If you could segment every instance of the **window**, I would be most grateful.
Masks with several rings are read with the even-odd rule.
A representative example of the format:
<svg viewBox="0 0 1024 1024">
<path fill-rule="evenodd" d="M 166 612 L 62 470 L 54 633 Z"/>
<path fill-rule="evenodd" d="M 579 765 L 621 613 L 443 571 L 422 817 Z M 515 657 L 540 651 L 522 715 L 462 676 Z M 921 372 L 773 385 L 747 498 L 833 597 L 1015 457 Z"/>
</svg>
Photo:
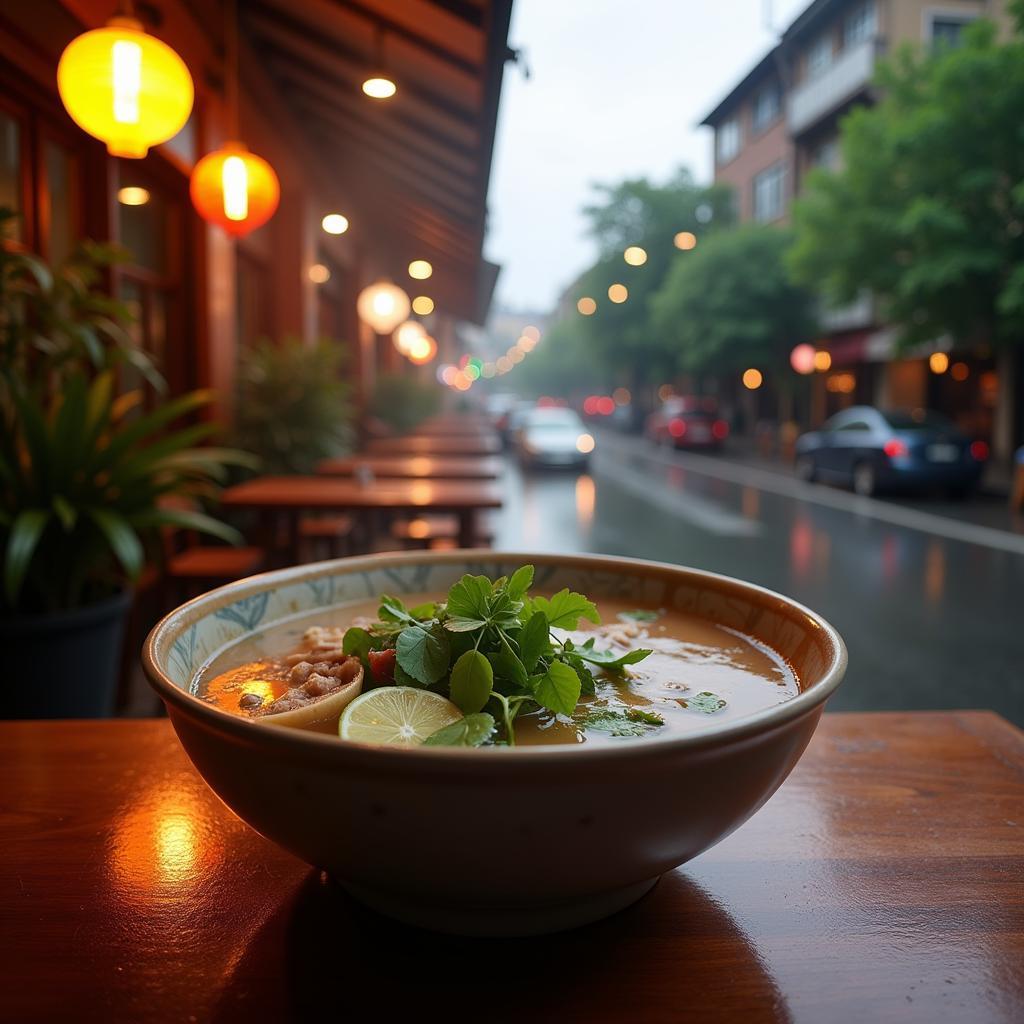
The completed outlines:
<svg viewBox="0 0 1024 1024">
<path fill-rule="evenodd" d="M 780 162 L 757 174 L 753 181 L 753 216 L 757 222 L 766 222 L 776 220 L 783 216 L 785 208 L 785 164 Z"/>
<path fill-rule="evenodd" d="M 930 32 L 930 42 L 933 48 L 954 48 L 960 44 L 963 31 L 968 24 L 973 20 L 970 16 L 960 16 L 949 14 L 931 15 Z"/>
<path fill-rule="evenodd" d="M 727 162 L 736 156 L 740 148 L 740 128 L 736 117 L 720 123 L 716 133 L 716 149 L 717 159 L 720 164 Z"/>
<path fill-rule="evenodd" d="M 874 3 L 870 0 L 866 0 L 848 13 L 844 23 L 844 46 L 848 48 L 867 41 L 874 38 L 876 31 L 876 16 Z"/>
<path fill-rule="evenodd" d="M 807 51 L 806 56 L 806 75 L 808 79 L 816 77 L 828 69 L 832 63 L 833 57 L 833 42 L 831 36 L 827 34 L 817 38 Z"/>
<path fill-rule="evenodd" d="M 821 167 L 831 170 L 839 169 L 840 155 L 840 150 L 838 137 L 834 137 L 818 143 L 810 151 L 810 164 L 814 167 Z"/>
<path fill-rule="evenodd" d="M 753 106 L 752 123 L 755 132 L 762 132 L 779 118 L 781 110 L 781 98 L 779 89 L 776 84 L 771 84 L 762 89 L 755 98 Z"/>
</svg>

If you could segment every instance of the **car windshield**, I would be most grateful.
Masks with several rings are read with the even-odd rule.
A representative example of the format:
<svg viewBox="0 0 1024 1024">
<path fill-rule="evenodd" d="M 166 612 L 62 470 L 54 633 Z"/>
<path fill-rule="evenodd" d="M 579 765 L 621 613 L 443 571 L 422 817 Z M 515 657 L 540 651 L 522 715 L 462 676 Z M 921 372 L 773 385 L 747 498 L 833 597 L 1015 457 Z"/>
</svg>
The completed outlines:
<svg viewBox="0 0 1024 1024">
<path fill-rule="evenodd" d="M 554 408 L 537 410 L 529 415 L 524 425 L 528 430 L 578 430 L 583 428 L 578 416 L 572 411 L 567 409 Z"/>
<path fill-rule="evenodd" d="M 947 417 L 935 412 L 923 410 L 915 410 L 884 413 L 885 419 L 894 430 L 905 431 L 950 431 L 955 429 L 954 424 Z"/>
</svg>

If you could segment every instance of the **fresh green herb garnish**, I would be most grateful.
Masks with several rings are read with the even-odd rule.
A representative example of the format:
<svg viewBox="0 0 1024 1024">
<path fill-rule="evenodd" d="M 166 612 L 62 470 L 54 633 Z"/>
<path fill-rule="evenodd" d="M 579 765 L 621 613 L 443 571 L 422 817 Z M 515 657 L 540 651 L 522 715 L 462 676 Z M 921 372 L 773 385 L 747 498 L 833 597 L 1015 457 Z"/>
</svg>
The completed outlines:
<svg viewBox="0 0 1024 1024">
<path fill-rule="evenodd" d="M 646 735 L 654 728 L 664 725 L 664 719 L 655 713 L 633 708 L 621 710 L 602 707 L 588 708 L 576 719 L 585 728 L 598 730 L 617 737 L 634 737 Z"/>
<path fill-rule="evenodd" d="M 535 574 L 532 566 L 522 566 L 511 575 L 492 582 L 488 577 L 465 575 L 450 588 L 446 601 L 407 609 L 398 597 L 382 596 L 377 621 L 369 629 L 349 628 L 344 638 L 344 652 L 357 655 L 371 670 L 394 650 L 393 675 L 382 680 L 376 670 L 372 672 L 374 682 L 428 688 L 450 699 L 467 717 L 438 731 L 425 741 L 431 745 L 475 746 L 497 742 L 515 744 L 514 721 L 520 711 L 544 708 L 559 715 L 572 716 L 582 695 L 595 693 L 593 669 L 617 675 L 652 652 L 641 649 L 624 654 L 596 649 L 592 638 L 577 647 L 570 638 L 560 639 L 552 630 L 575 630 L 582 618 L 597 624 L 601 621 L 596 606 L 583 595 L 564 589 L 550 598 L 527 595 Z M 623 724 L 643 729 L 662 722 L 625 718 Z M 494 737 L 499 722 L 501 737 Z"/>
<path fill-rule="evenodd" d="M 708 691 L 702 691 L 679 702 L 690 708 L 708 714 L 714 713 L 726 707 L 728 701 Z"/>
<path fill-rule="evenodd" d="M 631 622 L 640 622 L 647 623 L 655 621 L 661 616 L 659 612 L 650 610 L 638 609 L 619 613 L 619 619 Z"/>
</svg>

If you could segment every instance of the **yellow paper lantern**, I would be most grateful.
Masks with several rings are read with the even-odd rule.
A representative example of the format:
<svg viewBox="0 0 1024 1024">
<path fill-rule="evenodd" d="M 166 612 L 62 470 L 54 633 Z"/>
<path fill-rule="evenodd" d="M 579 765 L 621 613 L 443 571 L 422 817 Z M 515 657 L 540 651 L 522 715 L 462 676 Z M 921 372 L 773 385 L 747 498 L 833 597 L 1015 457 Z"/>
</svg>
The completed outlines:
<svg viewBox="0 0 1024 1024">
<path fill-rule="evenodd" d="M 408 296 L 401 288 L 389 281 L 381 280 L 362 290 L 357 298 L 357 312 L 361 320 L 369 325 L 377 334 L 389 334 L 403 321 L 407 319 L 410 311 L 410 301 Z"/>
<path fill-rule="evenodd" d="M 160 40 L 145 32 L 140 22 L 130 17 L 114 17 L 104 27 L 89 31 L 75 38 L 65 49 L 58 64 L 57 80 L 60 97 L 71 118 L 86 132 L 104 142 L 112 155 L 131 158 L 143 158 L 150 148 L 175 136 L 188 120 L 194 102 L 194 87 L 188 68 L 176 52 Z"/>
<path fill-rule="evenodd" d="M 281 189 L 276 174 L 267 161 L 252 153 L 242 143 L 231 142 L 206 155 L 195 165 L 190 180 L 190 196 L 197 211 L 206 221 L 217 224 L 234 237 L 242 237 L 267 222 L 277 209 Z"/>
</svg>

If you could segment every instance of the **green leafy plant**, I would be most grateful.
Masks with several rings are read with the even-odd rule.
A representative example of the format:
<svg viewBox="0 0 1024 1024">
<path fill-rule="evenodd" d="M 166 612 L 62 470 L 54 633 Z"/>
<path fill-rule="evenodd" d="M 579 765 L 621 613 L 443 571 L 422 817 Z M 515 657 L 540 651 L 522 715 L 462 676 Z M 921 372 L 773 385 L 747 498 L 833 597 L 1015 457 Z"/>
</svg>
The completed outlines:
<svg viewBox="0 0 1024 1024">
<path fill-rule="evenodd" d="M 350 451 L 354 440 L 353 422 L 354 416 L 350 384 L 345 377 L 345 351 L 338 342 L 324 339 L 311 346 L 297 338 L 287 337 L 279 342 L 261 341 L 245 350 L 239 364 L 235 424 L 233 441 L 240 448 L 257 456 L 266 471 L 281 473 L 309 473 L 321 459 Z"/>
<path fill-rule="evenodd" d="M 146 356 L 131 343 L 128 312 L 99 289 L 104 269 L 118 256 L 114 250 L 87 245 L 56 272 L 31 254 L 0 248 L 0 609 L 8 613 L 34 613 L 74 608 L 103 598 L 138 577 L 144 563 L 147 544 L 154 547 L 161 527 L 176 525 L 238 542 L 236 531 L 193 507 L 202 499 L 214 496 L 228 464 L 252 459 L 225 449 L 196 446 L 217 430 L 212 422 L 177 425 L 210 402 L 210 393 L 195 392 L 142 413 L 143 393 L 118 389 L 118 366 L 131 365 L 160 389 L 164 382 Z M 0 211 L 0 222 L 10 218 L 10 211 Z"/>
<path fill-rule="evenodd" d="M 425 382 L 411 376 L 396 374 L 386 374 L 379 377 L 370 404 L 370 415 L 398 433 L 411 430 L 424 420 L 438 411 L 441 397 L 439 387 L 432 381 Z"/>
<path fill-rule="evenodd" d="M 652 651 L 639 648 L 621 656 L 595 647 L 593 638 L 578 646 L 570 637 L 559 637 L 553 630 L 572 631 L 585 619 L 596 624 L 600 621 L 596 606 L 584 595 L 564 589 L 549 598 L 528 596 L 535 572 L 532 566 L 523 566 L 510 576 L 492 582 L 488 577 L 465 575 L 450 588 L 445 602 L 406 609 L 399 599 L 386 595 L 381 598 L 378 622 L 366 629 L 352 627 L 345 632 L 344 653 L 359 655 L 376 685 L 398 685 L 429 689 L 450 699 L 466 717 L 438 731 L 425 742 L 431 745 L 479 746 L 489 742 L 515 743 L 514 718 L 525 709 L 544 708 L 559 715 L 573 716 L 582 695 L 595 693 L 594 670 L 621 676 L 627 666 L 645 659 Z M 638 735 L 663 723 L 658 715 L 626 711 L 620 715 L 605 711 L 600 721 L 617 735 Z"/>
</svg>

